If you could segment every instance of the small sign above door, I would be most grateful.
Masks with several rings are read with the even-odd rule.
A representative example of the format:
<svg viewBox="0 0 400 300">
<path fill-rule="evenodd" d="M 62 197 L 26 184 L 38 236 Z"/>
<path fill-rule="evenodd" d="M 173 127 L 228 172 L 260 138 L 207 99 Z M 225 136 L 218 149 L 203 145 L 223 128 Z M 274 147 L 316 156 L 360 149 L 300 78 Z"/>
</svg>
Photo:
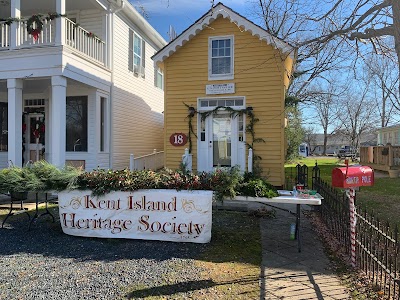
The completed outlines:
<svg viewBox="0 0 400 300">
<path fill-rule="evenodd" d="M 206 85 L 206 93 L 207 95 L 212 94 L 230 94 L 235 93 L 235 83 L 226 83 L 224 84 L 212 84 Z"/>
</svg>

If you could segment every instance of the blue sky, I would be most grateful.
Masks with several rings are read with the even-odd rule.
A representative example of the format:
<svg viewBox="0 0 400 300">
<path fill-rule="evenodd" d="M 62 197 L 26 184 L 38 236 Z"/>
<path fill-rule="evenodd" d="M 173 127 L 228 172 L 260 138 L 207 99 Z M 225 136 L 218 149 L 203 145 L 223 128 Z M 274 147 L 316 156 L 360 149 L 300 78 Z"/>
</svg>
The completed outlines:
<svg viewBox="0 0 400 300">
<path fill-rule="evenodd" d="M 210 0 L 133 0 L 129 0 L 140 12 L 139 6 L 143 7 L 148 15 L 148 21 L 168 42 L 168 34 L 169 26 L 172 25 L 178 35 L 192 24 L 211 8 L 211 4 Z M 250 18 L 254 16 L 253 9 L 253 5 L 247 0 L 225 0 L 223 3 L 244 16 Z M 215 1 L 217 4 L 219 1 Z"/>
</svg>

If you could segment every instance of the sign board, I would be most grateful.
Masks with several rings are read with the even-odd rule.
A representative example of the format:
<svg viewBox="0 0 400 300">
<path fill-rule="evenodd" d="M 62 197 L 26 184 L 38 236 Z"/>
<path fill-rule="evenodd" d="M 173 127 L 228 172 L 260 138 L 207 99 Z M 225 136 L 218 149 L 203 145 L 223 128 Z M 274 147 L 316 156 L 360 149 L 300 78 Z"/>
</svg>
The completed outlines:
<svg viewBox="0 0 400 300">
<path fill-rule="evenodd" d="M 170 143 L 174 146 L 183 146 L 187 143 L 188 139 L 186 135 L 187 134 L 181 133 L 173 133 L 170 137 Z"/>
<path fill-rule="evenodd" d="M 76 190 L 60 192 L 58 196 L 59 202 L 59 211 L 61 226 L 64 233 L 75 236 L 109 238 L 122 238 L 181 242 L 208 243 L 211 239 L 212 213 L 212 191 L 193 191 L 155 190 L 140 190 L 132 192 L 113 192 L 99 197 L 91 196 L 91 191 L 80 191 Z"/>
<path fill-rule="evenodd" d="M 235 93 L 235 83 L 226 83 L 224 84 L 212 84 L 206 85 L 206 93 L 207 95 L 214 94 L 230 94 Z"/>
<path fill-rule="evenodd" d="M 373 169 L 367 166 L 351 166 L 347 168 L 346 167 L 334 168 L 332 171 L 332 186 L 342 188 L 349 188 L 365 186 L 372 186 L 374 183 L 374 174 Z"/>
</svg>

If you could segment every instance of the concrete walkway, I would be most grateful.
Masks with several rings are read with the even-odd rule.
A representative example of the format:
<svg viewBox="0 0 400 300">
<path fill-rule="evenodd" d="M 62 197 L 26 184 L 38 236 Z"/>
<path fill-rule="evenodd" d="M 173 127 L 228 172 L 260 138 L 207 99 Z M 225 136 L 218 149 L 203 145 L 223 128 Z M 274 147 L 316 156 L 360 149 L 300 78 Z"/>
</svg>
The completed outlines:
<svg viewBox="0 0 400 300">
<path fill-rule="evenodd" d="M 351 299 L 350 295 L 345 286 L 343 286 L 338 278 L 329 268 L 330 262 L 323 250 L 323 246 L 312 229 L 310 223 L 306 217 L 302 214 L 301 221 L 301 232 L 302 252 L 298 252 L 296 240 L 290 240 L 290 224 L 295 222 L 295 217 L 287 212 L 280 210 L 276 210 L 276 218 L 262 218 L 260 222 L 262 238 L 263 257 L 261 269 L 261 287 L 262 292 L 261 299 L 266 299 L 270 300 L 281 299 L 295 300 L 306 299 L 330 300 L 333 299 Z M 289 208 L 295 211 L 295 206 L 286 206 L 281 205 L 280 208 Z M 301 208 L 309 209 L 307 205 Z"/>
</svg>

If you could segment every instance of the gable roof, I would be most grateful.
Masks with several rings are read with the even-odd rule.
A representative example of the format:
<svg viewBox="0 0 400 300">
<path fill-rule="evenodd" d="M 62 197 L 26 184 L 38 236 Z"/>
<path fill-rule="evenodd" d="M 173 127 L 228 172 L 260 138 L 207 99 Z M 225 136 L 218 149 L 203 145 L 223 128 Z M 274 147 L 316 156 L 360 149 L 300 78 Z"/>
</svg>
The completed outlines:
<svg viewBox="0 0 400 300">
<path fill-rule="evenodd" d="M 282 53 L 290 55 L 294 60 L 296 53 L 296 48 L 278 38 L 273 36 L 266 30 L 250 21 L 220 2 L 212 8 L 199 19 L 176 38 L 155 54 L 152 58 L 154 61 L 155 65 L 163 61 L 175 52 L 187 42 L 194 37 L 206 27 L 210 25 L 215 20 L 220 17 L 226 18 L 239 27 L 257 37 L 261 40 L 265 41 L 276 49 L 279 49 Z"/>
</svg>

